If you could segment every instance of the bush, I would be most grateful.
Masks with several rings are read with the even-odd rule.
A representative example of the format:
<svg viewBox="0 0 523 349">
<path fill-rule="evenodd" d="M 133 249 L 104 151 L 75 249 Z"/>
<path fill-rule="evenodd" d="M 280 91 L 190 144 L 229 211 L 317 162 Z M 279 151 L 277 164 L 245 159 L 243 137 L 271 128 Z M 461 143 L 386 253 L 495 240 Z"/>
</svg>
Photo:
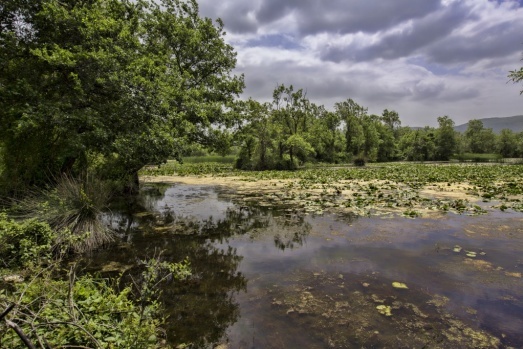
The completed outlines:
<svg viewBox="0 0 523 349">
<path fill-rule="evenodd" d="M 71 232 L 67 234 L 62 234 L 58 236 L 61 240 L 56 242 L 63 245 L 68 244 L 71 249 L 77 252 L 84 252 L 93 250 L 113 240 L 113 235 L 103 222 L 101 215 L 109 200 L 111 192 L 106 183 L 93 177 L 88 177 L 83 180 L 65 176 L 58 180 L 55 186 L 51 188 L 37 191 L 26 195 L 24 199 L 15 202 L 12 209 L 15 215 L 21 218 L 30 219 L 35 217 L 47 223 L 57 232 Z"/>
<path fill-rule="evenodd" d="M 11 219 L 9 219 L 5 213 L 0 213 L 0 257 L 3 266 L 11 268 L 26 267 L 37 264 L 43 260 L 51 258 L 52 247 L 56 239 L 57 235 L 47 223 L 39 222 L 34 219 L 18 223 Z"/>
<path fill-rule="evenodd" d="M 8 316 L 9 320 L 17 324 L 32 342 L 40 344 L 40 347 L 64 348 L 68 347 L 85 348 L 160 348 L 163 342 L 158 334 L 163 321 L 157 286 L 167 280 L 180 280 L 190 276 L 189 262 L 175 263 L 162 262 L 155 258 L 143 262 L 145 269 L 137 281 L 119 291 L 105 279 L 98 279 L 86 274 L 77 280 L 72 268 L 68 280 L 57 280 L 52 277 L 57 271 L 52 268 L 39 270 L 36 277 L 31 281 L 16 284 L 8 290 L 0 291 L 0 312 L 13 302 L 17 305 Z M 15 332 L 0 324 L 0 348 L 25 348 Z M 115 280 L 114 285 L 120 284 L 120 280 Z"/>
<path fill-rule="evenodd" d="M 362 167 L 366 165 L 366 159 L 362 157 L 357 157 L 353 160 L 353 164 L 356 166 Z"/>
<path fill-rule="evenodd" d="M 65 347 L 122 348 L 158 348 L 157 328 L 160 324 L 157 303 L 150 304 L 144 312 L 130 300 L 130 287 L 118 292 L 108 285 L 105 280 L 97 280 L 85 275 L 71 285 L 66 281 L 59 281 L 48 278 L 40 278 L 26 284 L 18 284 L 17 289 L 13 295 L 19 301 L 19 305 L 10 315 L 11 320 L 19 325 L 33 343 L 48 343 L 52 348 Z M 0 333 L 0 348 L 23 348 L 24 346 L 13 330 L 3 329 Z M 4 296 L 0 296 L 0 306 L 4 309 L 11 301 Z"/>
</svg>

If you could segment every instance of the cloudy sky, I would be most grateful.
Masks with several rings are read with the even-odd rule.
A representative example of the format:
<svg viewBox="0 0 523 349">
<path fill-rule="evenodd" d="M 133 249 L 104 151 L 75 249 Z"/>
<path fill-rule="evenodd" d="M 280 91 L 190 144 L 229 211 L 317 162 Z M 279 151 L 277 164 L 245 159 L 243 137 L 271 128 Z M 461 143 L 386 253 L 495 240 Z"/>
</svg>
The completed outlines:
<svg viewBox="0 0 523 349">
<path fill-rule="evenodd" d="M 368 107 L 370 113 L 380 114 L 385 108 L 397 110 L 404 125 L 414 126 L 437 125 L 437 116 L 449 115 L 458 125 L 474 118 L 499 117 L 523 114 L 523 97 L 519 93 L 523 86 L 512 84 L 507 77 L 508 71 L 523 66 L 523 0 L 228 0 L 199 0 L 200 11 L 203 16 L 222 19 L 225 24 L 227 42 L 234 46 L 238 54 L 237 73 L 245 73 L 246 87 L 243 97 L 251 97 L 263 101 L 271 101 L 273 88 L 282 83 L 306 90 L 310 100 L 331 109 L 335 103 L 351 98 L 361 105 Z"/>
</svg>

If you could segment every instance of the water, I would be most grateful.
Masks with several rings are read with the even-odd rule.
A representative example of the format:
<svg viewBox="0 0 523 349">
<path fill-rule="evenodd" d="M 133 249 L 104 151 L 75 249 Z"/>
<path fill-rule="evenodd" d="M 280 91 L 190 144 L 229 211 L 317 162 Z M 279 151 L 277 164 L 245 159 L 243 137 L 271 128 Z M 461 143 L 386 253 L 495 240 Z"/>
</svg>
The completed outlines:
<svg viewBox="0 0 523 349">
<path fill-rule="evenodd" d="M 113 226 L 120 230 L 124 243 L 100 253 L 90 260 L 89 269 L 115 274 L 136 272 L 138 261 L 161 253 L 163 259 L 176 262 L 188 257 L 193 275 L 189 281 L 164 285 L 162 298 L 166 304 L 169 317 L 165 335 L 174 346 L 185 343 L 194 348 L 279 348 L 428 347 L 523 347 L 523 282 L 521 276 L 523 265 L 523 215 L 516 213 L 495 213 L 474 217 L 449 214 L 436 219 L 378 218 L 358 218 L 352 215 L 306 215 L 288 208 L 247 206 L 237 203 L 235 194 L 216 187 L 180 185 L 148 185 L 143 188 L 141 198 L 127 214 L 114 210 Z M 393 288 L 392 282 L 404 282 L 409 289 Z M 378 306 L 389 307 L 392 317 L 381 313 Z M 466 257 L 467 252 L 475 252 L 477 257 Z M 461 252 L 453 251 L 457 245 Z"/>
</svg>

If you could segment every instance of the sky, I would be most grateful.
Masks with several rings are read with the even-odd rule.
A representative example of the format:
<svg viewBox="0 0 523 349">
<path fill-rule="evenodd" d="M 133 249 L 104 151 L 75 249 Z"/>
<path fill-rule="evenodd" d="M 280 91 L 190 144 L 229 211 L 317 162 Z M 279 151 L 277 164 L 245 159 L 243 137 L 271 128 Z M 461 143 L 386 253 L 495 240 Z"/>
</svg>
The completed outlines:
<svg viewBox="0 0 523 349">
<path fill-rule="evenodd" d="M 237 55 L 235 74 L 244 74 L 246 86 L 242 98 L 251 97 L 260 101 L 271 101 L 274 88 L 279 84 L 292 85 L 295 89 L 303 89 L 311 101 L 333 111 L 334 104 L 351 98 L 374 114 L 381 114 L 384 109 L 397 110 L 403 126 L 437 126 L 437 116 L 448 115 L 458 125 L 472 119 L 523 115 L 523 84 L 512 84 L 507 76 L 510 70 L 519 69 L 523 64 L 523 0 L 250 0 L 198 0 L 201 16 L 223 19 L 226 33 L 225 40 L 235 48 Z"/>
</svg>

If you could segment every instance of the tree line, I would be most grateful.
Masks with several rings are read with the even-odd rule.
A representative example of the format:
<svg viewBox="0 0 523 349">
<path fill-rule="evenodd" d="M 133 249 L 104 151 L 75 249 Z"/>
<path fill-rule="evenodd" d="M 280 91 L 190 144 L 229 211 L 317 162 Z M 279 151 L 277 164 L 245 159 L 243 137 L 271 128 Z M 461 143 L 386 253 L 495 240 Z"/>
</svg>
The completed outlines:
<svg viewBox="0 0 523 349">
<path fill-rule="evenodd" d="M 273 93 L 273 101 L 269 103 L 261 103 L 252 99 L 236 104 L 236 113 L 241 115 L 236 129 L 224 137 L 230 139 L 229 143 L 223 141 L 221 146 L 236 145 L 240 148 L 236 165 L 240 169 L 292 169 L 308 161 L 330 163 L 338 163 L 355 161 L 359 163 L 402 160 L 419 161 L 445 161 L 454 158 L 462 158 L 465 153 L 484 154 L 498 154 L 503 157 L 523 157 L 523 132 L 516 133 L 506 128 L 500 134 L 496 134 L 489 128 L 485 128 L 481 120 L 471 120 L 466 131 L 461 133 L 454 130 L 455 122 L 447 116 L 437 117 L 438 127 L 411 128 L 402 126 L 397 111 L 385 109 L 381 115 L 369 114 L 367 108 L 350 99 L 335 104 L 333 112 L 311 103 L 303 89 L 296 90 L 292 86 L 278 85 Z"/>
</svg>

